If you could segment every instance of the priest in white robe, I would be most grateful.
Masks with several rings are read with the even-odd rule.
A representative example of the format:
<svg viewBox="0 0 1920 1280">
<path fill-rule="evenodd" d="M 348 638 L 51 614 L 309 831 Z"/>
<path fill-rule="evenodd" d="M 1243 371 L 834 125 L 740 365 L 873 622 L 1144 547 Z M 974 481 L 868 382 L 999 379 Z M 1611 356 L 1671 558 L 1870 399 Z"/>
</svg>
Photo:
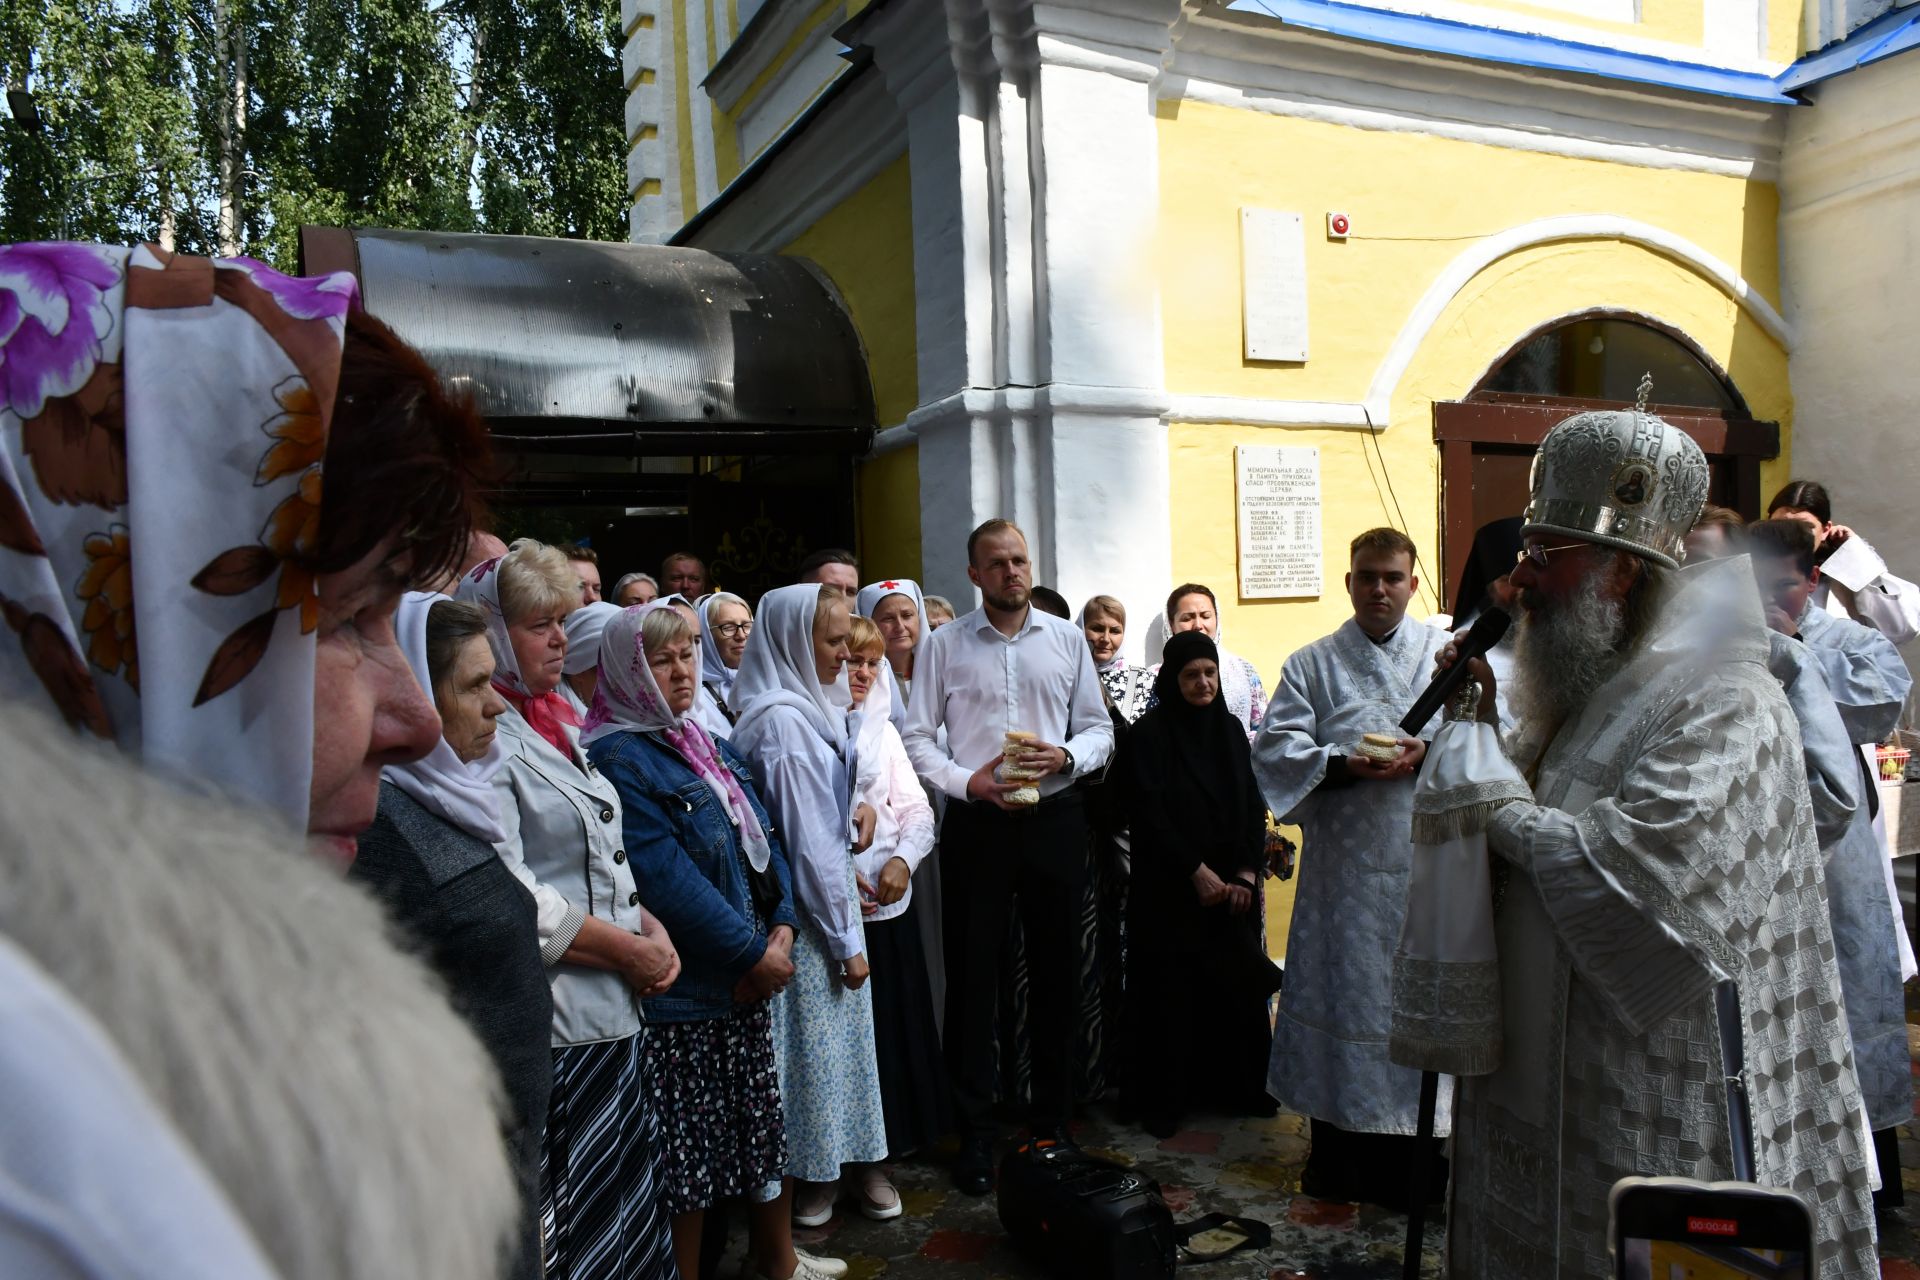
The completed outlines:
<svg viewBox="0 0 1920 1280">
<path fill-rule="evenodd" d="M 1802 522 L 1780 519 L 1752 524 L 1746 539 L 1770 627 L 1820 672 L 1836 706 L 1859 802 L 1839 840 L 1823 843 L 1830 909 L 1858 1073 L 1874 1137 L 1882 1189 L 1875 1200 L 1883 1206 L 1902 1203 L 1896 1128 L 1912 1116 L 1914 1092 L 1906 1031 L 1904 979 L 1912 974 L 1912 957 L 1883 836 L 1874 823 L 1878 797 L 1874 749 L 1895 728 L 1912 683 L 1908 670 L 1893 644 L 1878 631 L 1821 609 L 1809 599 L 1819 578 L 1813 536 Z M 1809 738 L 1806 749 L 1812 758 L 1817 744 Z"/>
<path fill-rule="evenodd" d="M 1396 529 L 1375 529 L 1353 539 L 1347 585 L 1356 613 L 1338 630 L 1289 656 L 1254 743 L 1254 769 L 1270 811 L 1303 829 L 1300 868 L 1269 1070 L 1269 1091 L 1282 1105 L 1312 1118 L 1312 1150 L 1302 1185 L 1307 1195 L 1404 1207 L 1414 1153 L 1420 1073 L 1387 1060 L 1392 958 L 1403 914 L 1411 859 L 1410 825 L 1414 778 L 1426 744 L 1402 736 L 1397 724 L 1425 686 L 1446 633 L 1405 615 L 1416 584 L 1414 544 Z M 1357 753 L 1365 734 L 1401 739 L 1399 758 L 1377 763 Z M 1448 1103 L 1443 1093 L 1438 1133 L 1445 1135 Z"/>
<path fill-rule="evenodd" d="M 1815 1214 L 1818 1280 L 1865 1280 L 1878 1275 L 1868 1139 L 1843 999 L 1798 725 L 1769 659 L 1758 599 L 1739 559 L 1678 571 L 1673 557 L 1707 494 L 1707 463 L 1691 439 L 1643 411 L 1578 414 L 1549 433 L 1534 464 L 1522 559 L 1512 578 L 1521 607 L 1511 699 L 1521 723 L 1506 744 L 1512 768 L 1534 800 L 1504 799 L 1485 829 L 1495 862 L 1493 933 L 1498 956 L 1502 1057 L 1494 1072 L 1462 1080 L 1456 1104 L 1447 1250 L 1451 1276 L 1488 1280 L 1608 1275 L 1608 1189 L 1629 1174 L 1730 1179 L 1735 1140 L 1747 1148 L 1760 1183 L 1799 1191 Z M 1721 1076 L 1715 990 L 1724 984 L 1737 1001 L 1750 1131 L 1734 1126 Z M 1492 719 L 1491 671 L 1476 661 L 1483 719 Z"/>
<path fill-rule="evenodd" d="M 1812 594 L 1811 606 L 1835 617 L 1857 622 L 1883 634 L 1893 645 L 1905 645 L 1920 635 L 1920 586 L 1891 573 L 1882 557 L 1863 536 L 1832 519 L 1831 498 L 1823 484 L 1812 480 L 1793 480 L 1777 493 L 1768 507 L 1769 517 L 1795 520 L 1807 526 L 1814 536 L 1820 572 Z"/>
</svg>

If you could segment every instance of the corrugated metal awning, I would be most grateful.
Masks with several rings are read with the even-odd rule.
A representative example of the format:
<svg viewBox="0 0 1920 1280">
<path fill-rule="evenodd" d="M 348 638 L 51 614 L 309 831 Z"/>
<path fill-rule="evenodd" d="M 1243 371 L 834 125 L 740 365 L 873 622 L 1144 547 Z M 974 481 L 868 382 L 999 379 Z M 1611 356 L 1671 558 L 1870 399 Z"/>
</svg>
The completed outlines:
<svg viewBox="0 0 1920 1280">
<path fill-rule="evenodd" d="M 821 450 L 865 452 L 875 425 L 872 391 L 860 340 L 846 312 L 825 280 L 800 259 L 764 254 L 724 254 L 690 248 L 509 236 L 308 227 L 302 230 L 303 271 L 353 270 L 360 282 L 364 306 L 416 346 L 451 385 L 470 391 L 502 445 L 585 454 L 730 454 Z"/>
</svg>

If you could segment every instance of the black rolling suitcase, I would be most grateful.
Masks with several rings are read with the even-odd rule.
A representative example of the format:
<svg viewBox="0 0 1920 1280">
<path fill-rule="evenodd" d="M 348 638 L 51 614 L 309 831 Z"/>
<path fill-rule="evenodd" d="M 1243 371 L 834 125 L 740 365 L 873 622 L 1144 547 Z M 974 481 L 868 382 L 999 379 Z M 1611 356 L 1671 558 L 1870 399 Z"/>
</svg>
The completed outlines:
<svg viewBox="0 0 1920 1280">
<path fill-rule="evenodd" d="M 1044 1141 L 1026 1143 L 1008 1154 L 1001 1164 L 998 1183 L 998 1216 L 1011 1237 L 1056 1275 L 1074 1280 L 1165 1280 L 1175 1275 L 1177 1255 L 1174 1222 L 1155 1181 L 1069 1145 Z"/>
</svg>

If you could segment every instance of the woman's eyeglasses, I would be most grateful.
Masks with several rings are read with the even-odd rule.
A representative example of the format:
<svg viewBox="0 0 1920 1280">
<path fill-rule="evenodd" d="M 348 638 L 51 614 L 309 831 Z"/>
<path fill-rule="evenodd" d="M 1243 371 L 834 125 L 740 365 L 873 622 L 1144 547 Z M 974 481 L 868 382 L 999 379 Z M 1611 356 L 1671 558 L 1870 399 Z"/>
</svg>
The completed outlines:
<svg viewBox="0 0 1920 1280">
<path fill-rule="evenodd" d="M 1591 545 L 1583 542 L 1576 542 L 1548 547 L 1534 546 L 1523 547 L 1516 556 L 1516 566 L 1529 563 L 1538 570 L 1546 570 L 1550 563 L 1548 557 L 1554 552 Z"/>
<path fill-rule="evenodd" d="M 846 661 L 846 666 L 851 669 L 872 670 L 877 672 L 884 658 L 866 658 L 865 657 L 849 657 Z"/>
<path fill-rule="evenodd" d="M 748 635 L 752 632 L 754 625 L 752 621 L 714 624 L 710 629 L 721 636 L 731 639 Z"/>
</svg>

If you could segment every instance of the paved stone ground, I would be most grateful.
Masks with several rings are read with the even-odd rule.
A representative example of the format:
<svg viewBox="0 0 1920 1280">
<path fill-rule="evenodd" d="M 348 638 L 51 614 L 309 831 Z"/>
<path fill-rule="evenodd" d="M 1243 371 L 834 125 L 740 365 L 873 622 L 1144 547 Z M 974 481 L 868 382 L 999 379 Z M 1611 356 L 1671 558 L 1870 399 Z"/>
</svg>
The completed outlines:
<svg viewBox="0 0 1920 1280">
<path fill-rule="evenodd" d="M 1099 1107 L 1075 1131 L 1081 1145 L 1144 1172 L 1159 1182 L 1178 1221 L 1218 1209 L 1253 1217 L 1274 1227 L 1271 1248 L 1181 1270 L 1196 1280 L 1392 1280 L 1402 1275 L 1405 1218 L 1376 1208 L 1321 1201 L 1299 1194 L 1299 1178 L 1308 1150 L 1304 1120 L 1286 1113 L 1267 1120 L 1203 1121 L 1163 1142 L 1114 1121 Z M 870 1223 L 845 1203 L 825 1227 L 795 1232 L 803 1249 L 849 1260 L 852 1280 L 934 1280 L 979 1277 L 1037 1278 L 1047 1274 L 1011 1246 L 1000 1229 L 992 1196 L 974 1199 L 950 1190 L 941 1154 L 894 1167 L 906 1212 L 892 1223 Z M 1890 1280 L 1920 1280 L 1920 1137 L 1920 1127 L 1902 1129 L 1902 1158 L 1909 1205 L 1881 1214 L 1882 1276 Z M 1422 1275 L 1439 1277 L 1439 1224 L 1430 1223 Z M 722 1275 L 737 1275 L 739 1240 Z"/>
</svg>

